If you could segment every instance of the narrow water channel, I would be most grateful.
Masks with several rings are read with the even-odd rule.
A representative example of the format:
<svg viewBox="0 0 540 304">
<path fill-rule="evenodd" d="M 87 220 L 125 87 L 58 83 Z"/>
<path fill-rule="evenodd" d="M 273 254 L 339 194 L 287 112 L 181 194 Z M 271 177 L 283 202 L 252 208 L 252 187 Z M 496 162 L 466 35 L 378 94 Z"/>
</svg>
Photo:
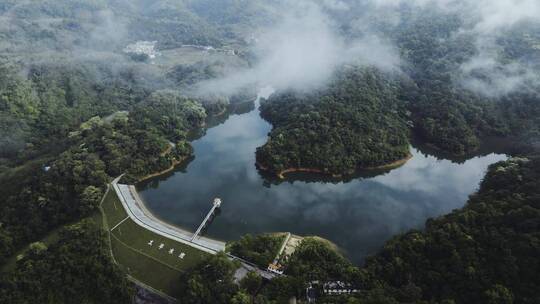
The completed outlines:
<svg viewBox="0 0 540 304">
<path fill-rule="evenodd" d="M 173 173 L 139 185 L 139 190 L 148 207 L 155 215 L 172 224 L 194 231 L 210 208 L 214 197 L 220 197 L 224 201 L 221 211 L 211 224 L 205 235 L 223 240 L 234 240 L 247 233 L 259 233 L 288 231 L 301 235 L 318 235 L 336 243 L 353 262 L 361 263 L 365 256 L 374 253 L 391 237 L 412 228 L 422 228 L 427 218 L 446 214 L 464 205 L 468 196 L 476 190 L 488 166 L 495 162 L 506 159 L 506 155 L 493 153 L 472 158 L 461 163 L 454 163 L 449 160 L 440 160 L 433 156 L 425 155 L 415 148 L 411 147 L 413 158 L 403 166 L 388 172 L 373 173 L 344 182 L 326 181 L 315 176 L 295 176 L 295 180 L 277 183 L 265 178 L 255 167 L 255 148 L 264 144 L 271 126 L 259 116 L 259 111 L 255 109 L 247 113 L 230 116 L 225 122 L 209 129 L 204 136 L 193 142 L 195 157 L 189 164 Z"/>
</svg>

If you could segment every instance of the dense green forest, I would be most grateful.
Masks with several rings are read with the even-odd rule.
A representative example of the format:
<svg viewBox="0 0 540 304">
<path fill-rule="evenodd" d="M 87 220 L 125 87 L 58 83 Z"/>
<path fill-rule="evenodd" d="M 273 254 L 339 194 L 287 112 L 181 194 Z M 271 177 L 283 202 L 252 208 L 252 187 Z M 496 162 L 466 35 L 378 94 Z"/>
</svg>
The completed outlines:
<svg viewBox="0 0 540 304">
<path fill-rule="evenodd" d="M 510 136 L 525 141 L 533 141 L 538 139 L 537 135 L 540 127 L 537 117 L 539 102 L 538 87 L 533 83 L 523 82 L 516 89 L 504 94 L 486 94 L 472 90 L 466 85 L 473 80 L 464 79 L 462 65 L 478 53 L 474 35 L 454 35 L 466 22 L 457 14 L 446 14 L 436 11 L 429 10 L 417 12 L 412 11 L 404 15 L 403 21 L 393 34 L 402 52 L 410 63 L 406 70 L 416 85 L 409 86 L 402 93 L 409 104 L 416 132 L 437 147 L 455 154 L 465 153 L 477 148 L 483 136 Z M 536 67 L 540 62 L 540 53 L 530 35 L 537 36 L 540 32 L 537 25 L 527 23 L 502 32 L 497 42 L 501 45 L 497 55 L 504 64 L 514 64 L 521 63 Z M 490 71 L 479 69 L 473 71 L 475 78 L 488 79 Z M 422 19 L 417 16 L 424 13 Z"/>
<path fill-rule="evenodd" d="M 537 257 L 540 252 L 538 244 L 540 236 L 540 189 L 539 185 L 540 161 L 538 157 L 527 159 L 517 158 L 491 165 L 477 193 L 471 196 L 466 206 L 447 215 L 427 221 L 425 231 L 411 231 L 388 242 L 378 254 L 367 260 L 363 273 L 369 279 L 363 282 L 365 288 L 374 288 L 382 285 L 386 292 L 402 302 L 424 300 L 428 301 L 464 303 L 534 303 L 540 301 L 538 274 L 540 267 Z"/>
<path fill-rule="evenodd" d="M 400 26 L 392 30 L 392 34 L 410 65 L 405 69 L 415 84 L 407 84 L 401 94 L 408 103 L 414 125 L 414 131 L 428 142 L 441 149 L 454 154 L 463 154 L 477 149 L 483 136 L 511 136 L 526 140 L 531 137 L 521 136 L 526 130 L 539 129 L 535 114 L 538 110 L 538 103 L 525 101 L 533 98 L 538 100 L 538 93 L 525 86 L 506 95 L 492 97 L 470 90 L 465 85 L 455 85 L 463 81 L 461 68 L 464 63 L 476 54 L 475 38 L 469 35 L 461 36 L 453 34 L 465 24 L 458 14 L 445 14 L 431 10 L 406 13 Z M 507 48 L 502 50 L 500 56 L 506 57 L 505 61 L 519 61 L 523 56 L 532 55 L 528 64 L 538 61 L 539 55 L 530 44 L 525 43 L 526 34 L 538 30 L 525 28 L 502 37 L 513 37 L 515 44 L 506 44 Z M 508 113 L 521 113 L 519 118 L 509 119 Z M 524 92 L 530 92 L 528 98 L 523 98 Z M 424 13 L 422 19 L 417 16 Z M 526 121 L 527 127 L 521 125 Z M 515 107 L 521 108 L 517 112 Z"/>
<path fill-rule="evenodd" d="M 221 77 L 235 68 L 252 66 L 259 59 L 251 50 L 251 30 L 274 21 L 276 1 L 234 0 L 137 1 L 77 0 L 20 1 L 2 0 L 0 4 L 0 205 L 0 266 L 15 260 L 13 267 L 0 275 L 0 303 L 131 303 L 133 291 L 123 272 L 110 260 L 109 247 L 100 224 L 93 220 L 108 183 L 123 172 L 128 183 L 169 168 L 193 154 L 187 134 L 204 126 L 206 117 L 224 112 L 228 104 L 254 97 L 251 86 L 226 96 L 210 92 L 201 98 L 186 93 L 199 82 Z M 411 136 L 417 136 L 433 147 L 459 156 L 474 152 L 488 136 L 510 137 L 528 145 L 540 142 L 540 90 L 535 79 L 528 79 L 506 93 L 480 91 L 473 86 L 479 78 L 483 83 L 498 84 L 496 76 L 516 66 L 526 66 L 537 72 L 540 67 L 540 28 L 535 22 L 519 22 L 494 36 L 499 67 L 493 70 L 476 68 L 463 75 L 463 66 L 480 53 L 474 35 L 457 34 L 472 23 L 457 12 L 440 11 L 431 6 L 421 9 L 402 4 L 398 19 L 373 14 L 368 32 L 382 35 L 395 45 L 401 59 L 398 71 L 388 72 L 368 65 L 341 64 L 328 84 L 310 92 L 292 89 L 279 91 L 261 106 L 261 115 L 274 125 L 267 143 L 256 151 L 259 165 L 275 173 L 291 168 L 310 168 L 334 175 L 352 174 L 357 169 L 384 165 L 408 157 Z M 184 287 L 182 303 L 285 303 L 293 296 L 302 299 L 308 282 L 338 280 L 349 282 L 362 291 L 354 296 L 320 298 L 325 303 L 540 303 L 538 275 L 540 250 L 540 157 L 531 156 L 491 165 L 478 193 L 471 196 L 465 208 L 427 222 L 424 229 L 396 236 L 362 266 L 353 265 L 328 245 L 312 240 L 305 241 L 288 260 L 286 276 L 267 282 L 252 272 L 240 282 L 233 282 L 236 265 L 223 255 L 212 256 L 177 283 Z M 324 8 L 347 40 L 365 36 L 366 29 L 356 17 L 372 13 L 365 1 L 345 1 L 351 10 L 339 11 Z M 229 246 L 232 252 L 263 266 L 273 257 L 278 239 L 267 236 L 247 236 Z M 139 40 L 157 41 L 157 50 L 166 54 L 157 60 L 124 54 L 124 47 Z M 206 54 L 202 58 L 178 49 L 187 44 L 234 50 L 230 59 Z M 59 238 L 46 245 L 42 238 L 57 230 Z"/>
<path fill-rule="evenodd" d="M 278 173 L 291 168 L 300 168 L 317 169 L 325 173 L 336 175 L 355 173 L 357 169 L 384 165 L 388 163 L 406 158 L 409 154 L 408 132 L 406 115 L 397 98 L 397 83 L 389 81 L 387 77 L 372 70 L 349 69 L 338 75 L 333 83 L 326 89 L 320 92 L 303 94 L 294 92 L 284 93 L 273 96 L 261 106 L 261 115 L 275 125 L 266 144 L 257 150 L 257 162 L 263 168 Z"/>
<path fill-rule="evenodd" d="M 93 223 L 86 220 L 76 224 L 63 228 L 58 241 L 48 247 L 42 243 L 38 242 L 30 244 L 30 249 L 23 258 L 18 261 L 16 269 L 11 274 L 3 276 L 0 285 L 0 302 L 5 303 L 129 303 L 132 297 L 133 290 L 125 276 L 112 261 L 104 232 Z"/>
</svg>

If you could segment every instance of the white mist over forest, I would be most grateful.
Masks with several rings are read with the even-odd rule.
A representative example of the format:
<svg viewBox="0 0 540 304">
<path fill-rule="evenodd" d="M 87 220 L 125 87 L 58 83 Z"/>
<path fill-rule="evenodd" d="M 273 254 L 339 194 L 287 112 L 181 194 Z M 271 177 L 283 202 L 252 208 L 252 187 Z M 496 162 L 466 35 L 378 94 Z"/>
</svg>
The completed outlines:
<svg viewBox="0 0 540 304">
<path fill-rule="evenodd" d="M 374 67 L 383 71 L 400 72 L 409 63 L 407 56 L 397 43 L 395 33 L 410 16 L 409 11 L 454 15 L 461 19 L 461 27 L 445 39 L 474 39 L 475 53 L 461 64 L 460 75 L 454 77 L 455 84 L 492 97 L 506 94 L 515 90 L 524 84 L 540 84 L 538 74 L 528 62 L 509 62 L 502 57 L 498 39 L 509 31 L 518 28 L 537 24 L 540 13 L 540 2 L 535 0 L 416 0 L 412 1 L 398 0 L 299 0 L 273 0 L 269 1 L 252 1 L 243 6 L 258 16 L 242 28 L 241 34 L 245 40 L 252 39 L 246 49 L 256 58 L 248 67 L 225 68 L 216 79 L 202 80 L 198 85 L 199 95 L 218 94 L 222 93 L 231 94 L 250 85 L 270 85 L 278 89 L 292 88 L 306 90 L 317 88 L 327 83 L 339 66 L 350 64 Z M 114 70 L 121 70 L 132 65 L 141 78 L 154 85 L 161 83 L 170 86 L 169 79 L 151 66 L 141 67 L 125 59 L 120 53 L 125 46 L 141 36 L 150 41 L 159 40 L 159 29 L 146 33 L 147 28 L 137 28 L 137 21 L 129 19 L 135 14 L 147 15 L 149 19 L 160 12 L 172 9 L 181 9 L 187 11 L 178 20 L 185 20 L 186 26 L 198 27 L 203 36 L 209 32 L 199 21 L 210 22 L 220 10 L 228 10 L 235 1 L 179 1 L 174 3 L 166 1 L 105 1 L 98 4 L 89 3 L 87 7 L 97 8 L 90 14 L 86 13 L 75 16 L 80 24 L 77 29 L 85 33 L 85 37 L 65 35 L 56 36 L 54 43 L 37 41 L 29 46 L 27 37 L 20 33 L 20 13 L 36 3 L 27 0 L 18 2 L 0 15 L 0 25 L 10 30 L 17 39 L 11 39 L 0 42 L 0 49 L 21 54 L 21 60 L 31 62 L 43 62 L 68 59 L 75 61 L 106 61 Z M 49 19 L 36 16 L 32 20 L 45 31 L 54 30 L 55 26 Z M 65 57 L 59 60 L 59 54 Z"/>
<path fill-rule="evenodd" d="M 370 22 L 378 16 L 392 16 L 384 21 L 399 26 L 402 17 L 400 12 L 405 8 L 462 16 L 463 20 L 461 28 L 453 33 L 448 39 L 473 38 L 476 50 L 475 54 L 461 64 L 461 76 L 455 78 L 455 85 L 463 86 L 473 91 L 492 97 L 509 93 L 526 83 L 540 84 L 538 73 L 526 64 L 514 62 L 508 63 L 501 58 L 497 41 L 501 33 L 520 26 L 538 22 L 537 18 L 540 14 L 540 2 L 532 0 L 498 0 L 494 1 L 444 0 L 391 1 L 387 0 L 352 1 L 328 0 L 315 1 L 304 0 L 300 1 L 279 1 L 272 11 L 276 17 L 273 23 L 257 31 L 254 49 L 259 61 L 250 68 L 236 71 L 221 78 L 203 82 L 199 84 L 200 91 L 230 93 L 251 84 L 270 85 L 279 89 L 291 88 L 305 90 L 316 88 L 328 82 L 337 67 L 346 64 L 352 64 L 375 67 L 385 71 L 400 71 L 401 66 L 408 64 L 406 59 L 388 34 L 374 29 Z M 345 23 L 358 28 L 358 33 L 351 37 L 342 30 Z M 347 19 L 338 19 L 345 14 Z M 479 71 L 483 76 L 477 77 Z"/>
<path fill-rule="evenodd" d="M 387 40 L 370 32 L 360 39 L 347 39 L 343 34 L 339 32 L 338 25 L 324 10 L 325 4 L 334 9 L 341 9 L 347 6 L 339 1 L 323 1 L 324 5 L 311 1 L 301 1 L 288 1 L 279 6 L 276 22 L 267 28 L 263 28 L 256 35 L 254 50 L 259 60 L 254 66 L 249 69 L 237 71 L 223 78 L 201 83 L 201 91 L 220 91 L 229 93 L 251 84 L 269 85 L 277 89 L 295 89 L 306 90 L 320 87 L 331 77 L 336 67 L 345 64 L 356 64 L 373 66 L 385 70 L 399 69 L 400 60 L 398 50 Z"/>
</svg>

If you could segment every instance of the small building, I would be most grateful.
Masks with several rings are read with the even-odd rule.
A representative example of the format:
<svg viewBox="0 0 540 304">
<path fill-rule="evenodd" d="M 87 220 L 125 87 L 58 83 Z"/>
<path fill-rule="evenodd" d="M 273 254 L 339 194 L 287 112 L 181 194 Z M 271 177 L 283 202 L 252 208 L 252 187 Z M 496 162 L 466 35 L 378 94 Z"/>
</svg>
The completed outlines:
<svg viewBox="0 0 540 304">
<path fill-rule="evenodd" d="M 277 263 L 270 263 L 267 269 L 270 272 L 275 273 L 281 275 L 284 273 L 283 266 L 281 264 Z"/>
</svg>

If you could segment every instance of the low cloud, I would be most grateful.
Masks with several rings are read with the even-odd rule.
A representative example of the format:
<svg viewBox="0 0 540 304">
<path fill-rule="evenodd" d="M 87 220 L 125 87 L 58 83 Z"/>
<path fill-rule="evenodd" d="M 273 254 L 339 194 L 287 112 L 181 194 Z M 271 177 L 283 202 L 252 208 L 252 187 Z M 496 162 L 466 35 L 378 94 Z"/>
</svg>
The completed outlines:
<svg viewBox="0 0 540 304">
<path fill-rule="evenodd" d="M 540 82 L 536 71 L 520 62 L 508 63 L 501 59 L 500 46 L 496 43 L 501 34 L 525 22 L 535 22 L 540 13 L 540 1 L 532 0 L 368 0 L 362 3 L 348 0 L 303 0 L 301 1 L 282 1 L 280 8 L 276 10 L 279 17 L 276 24 L 259 32 L 255 52 L 259 59 L 252 68 L 234 72 L 223 78 L 199 83 L 199 91 L 228 94 L 248 85 L 269 85 L 279 89 L 293 88 L 303 90 L 308 90 L 325 84 L 331 77 L 337 66 L 345 64 L 356 64 L 376 67 L 385 70 L 399 69 L 401 63 L 399 52 L 392 43 L 373 30 L 373 24 L 368 24 L 373 16 L 386 16 L 396 18 L 392 24 L 397 25 L 402 7 L 434 10 L 444 13 L 458 15 L 464 24 L 453 34 L 473 37 L 477 53 L 464 63 L 460 70 L 461 74 L 456 79 L 456 84 L 491 97 L 503 95 L 514 91 L 523 85 Z M 346 39 L 336 24 L 341 21 L 332 19 L 331 12 L 345 12 L 351 10 L 357 10 L 359 18 L 350 24 L 359 29 L 359 38 L 353 41 Z"/>
<path fill-rule="evenodd" d="M 536 0 L 370 0 L 372 6 L 376 9 L 396 10 L 403 6 L 434 9 L 444 13 L 457 14 L 462 20 L 464 25 L 454 34 L 474 37 L 476 50 L 476 54 L 461 66 L 461 74 L 457 81 L 457 85 L 462 85 L 471 90 L 492 97 L 498 96 L 510 93 L 524 85 L 540 83 L 537 71 L 531 67 L 519 62 L 508 63 L 501 59 L 501 51 L 496 39 L 509 30 L 526 22 L 538 22 L 540 14 L 540 1 Z"/>
<path fill-rule="evenodd" d="M 292 88 L 306 90 L 319 87 L 327 83 L 338 66 L 349 64 L 372 66 L 385 70 L 397 70 L 402 63 L 397 48 L 376 29 L 379 20 L 396 27 L 399 23 L 403 7 L 412 7 L 414 12 L 420 9 L 431 9 L 459 16 L 463 19 L 463 26 L 453 34 L 474 37 L 476 54 L 462 65 L 455 83 L 490 96 L 506 94 L 528 83 L 540 83 L 538 72 L 524 63 L 516 62 L 509 63 L 501 59 L 497 38 L 502 33 L 524 22 L 537 22 L 540 15 L 540 1 L 536 0 L 310 0 L 276 0 L 266 2 L 265 9 L 275 22 L 267 27 L 253 30 L 256 41 L 253 46 L 253 53 L 257 59 L 251 67 L 227 72 L 225 77 L 199 83 L 197 92 L 207 94 L 231 94 L 251 85 L 263 86 L 268 85 L 280 89 Z M 52 26 L 65 26 L 53 40 L 41 39 L 28 45 L 27 29 L 23 30 L 20 14 L 25 11 L 25 6 L 36 6 L 36 1 L 22 0 L 0 14 L 0 26 L 16 34 L 13 39 L 0 42 L 0 50 L 8 50 L 30 61 L 57 61 L 63 56 L 76 60 L 109 62 L 119 70 L 133 64 L 118 52 L 129 42 L 130 30 L 128 17 L 122 18 L 122 14 L 113 14 L 124 7 L 126 11 L 141 12 L 159 7 L 166 8 L 168 2 L 145 5 L 138 2 L 123 0 L 112 2 L 105 1 L 79 16 L 74 16 L 75 23 L 61 24 L 44 14 L 31 19 L 45 31 Z M 355 29 L 354 38 L 346 38 L 347 25 Z M 143 77 L 153 78 L 157 70 Z M 80 35 L 69 35 L 70 31 L 83 33 Z"/>
<path fill-rule="evenodd" d="M 540 83 L 538 72 L 531 67 L 518 61 L 508 63 L 501 59 L 501 55 L 497 41 L 499 35 L 521 23 L 528 22 L 537 22 L 540 15 L 540 2 L 536 0 L 499 0 L 495 1 L 482 0 L 475 2 L 474 8 L 477 13 L 478 22 L 470 29 L 464 31 L 476 37 L 476 55 L 462 65 L 461 69 L 463 73 L 461 81 L 464 86 L 476 92 L 492 97 L 504 95 L 515 91 L 521 87 Z"/>
<path fill-rule="evenodd" d="M 475 56 L 461 66 L 462 76 L 460 81 L 463 86 L 475 92 L 480 93 L 489 97 L 496 97 L 508 94 L 528 85 L 534 86 L 536 84 L 540 83 L 540 78 L 537 72 L 531 68 L 522 64 L 516 62 L 508 63 L 503 63 L 499 60 L 497 55 L 492 52 L 483 49 Z"/>
<path fill-rule="evenodd" d="M 92 19 L 94 26 L 91 30 L 89 35 L 90 47 L 102 49 L 116 50 L 120 46 L 124 46 L 127 44 L 128 30 L 128 21 L 114 13 L 111 9 L 99 10 Z"/>
<path fill-rule="evenodd" d="M 397 69 L 400 63 L 398 51 L 388 42 L 374 34 L 365 35 L 361 38 L 354 41 L 348 41 L 339 31 L 333 20 L 324 11 L 326 5 L 336 9 L 346 8 L 346 3 L 339 1 L 325 1 L 321 2 L 301 1 L 293 3 L 289 1 L 281 9 L 278 22 L 270 28 L 262 29 L 257 37 L 257 41 L 254 50 L 259 60 L 252 68 L 238 71 L 220 79 L 208 81 L 199 84 L 199 91 L 206 92 L 216 92 L 228 94 L 249 85 L 271 86 L 277 89 L 285 89 L 292 88 L 300 90 L 308 90 L 325 84 L 331 77 L 337 67 L 346 64 L 355 64 L 375 66 L 385 70 Z"/>
<path fill-rule="evenodd" d="M 477 12 L 479 21 L 476 25 L 473 30 L 478 33 L 485 34 L 493 34 L 494 31 L 507 28 L 525 20 L 537 20 L 540 15 L 540 2 L 536 0 L 478 0 L 476 1 L 467 1 L 476 13 Z"/>
<path fill-rule="evenodd" d="M 350 7 L 346 2 L 338 0 L 322 0 L 321 3 L 325 8 L 332 10 L 338 11 L 342 11 L 350 9 Z"/>
</svg>

